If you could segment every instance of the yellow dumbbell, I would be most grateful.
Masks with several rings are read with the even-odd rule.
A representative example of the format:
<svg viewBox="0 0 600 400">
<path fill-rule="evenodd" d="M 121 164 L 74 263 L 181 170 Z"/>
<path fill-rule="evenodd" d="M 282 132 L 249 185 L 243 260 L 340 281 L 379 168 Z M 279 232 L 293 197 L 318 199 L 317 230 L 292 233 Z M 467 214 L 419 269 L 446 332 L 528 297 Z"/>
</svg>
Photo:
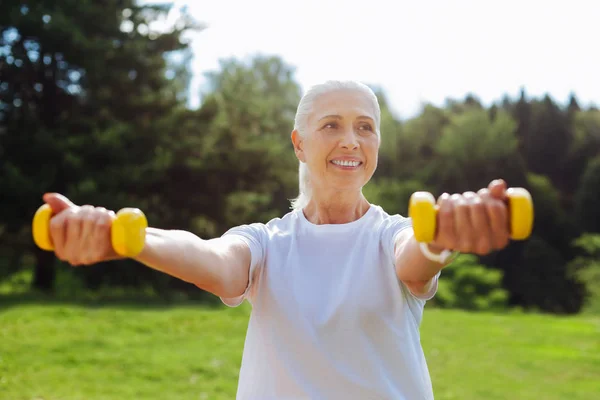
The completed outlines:
<svg viewBox="0 0 600 400">
<path fill-rule="evenodd" d="M 409 216 L 412 220 L 415 237 L 418 242 L 427 243 L 431 242 L 435 239 L 438 207 L 432 194 L 427 192 L 416 192 L 410 197 L 409 208 Z M 532 233 L 534 215 L 532 198 L 529 192 L 523 188 L 509 188 L 507 191 L 509 218 L 509 224 L 511 239 L 516 240 L 523 240 L 528 238 Z"/>
<path fill-rule="evenodd" d="M 144 214 L 141 210 L 134 208 L 124 208 L 118 212 L 111 226 L 111 240 L 113 248 L 117 254 L 123 257 L 135 257 L 141 252 L 145 244 L 145 233 L 148 225 L 147 220 Z M 37 246 L 44 250 L 50 251 L 54 250 L 50 235 L 50 220 L 53 214 L 51 207 L 46 203 L 38 209 L 33 218 L 32 229 L 33 239 Z"/>
</svg>

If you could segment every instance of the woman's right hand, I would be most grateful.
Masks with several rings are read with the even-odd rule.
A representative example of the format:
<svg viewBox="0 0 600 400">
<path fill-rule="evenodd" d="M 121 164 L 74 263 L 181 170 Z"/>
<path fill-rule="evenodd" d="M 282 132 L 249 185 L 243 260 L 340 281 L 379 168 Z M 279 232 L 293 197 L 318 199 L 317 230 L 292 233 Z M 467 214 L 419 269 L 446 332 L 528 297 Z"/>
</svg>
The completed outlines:
<svg viewBox="0 0 600 400">
<path fill-rule="evenodd" d="M 46 193 L 43 198 L 53 211 L 53 215 L 50 221 L 50 235 L 56 256 L 61 260 L 67 262 L 73 266 L 88 265 L 120 258 L 112 247 L 111 236 L 111 229 L 112 223 L 116 217 L 114 212 L 102 207 L 96 207 L 89 205 L 77 206 L 64 196 L 57 193 Z"/>
</svg>

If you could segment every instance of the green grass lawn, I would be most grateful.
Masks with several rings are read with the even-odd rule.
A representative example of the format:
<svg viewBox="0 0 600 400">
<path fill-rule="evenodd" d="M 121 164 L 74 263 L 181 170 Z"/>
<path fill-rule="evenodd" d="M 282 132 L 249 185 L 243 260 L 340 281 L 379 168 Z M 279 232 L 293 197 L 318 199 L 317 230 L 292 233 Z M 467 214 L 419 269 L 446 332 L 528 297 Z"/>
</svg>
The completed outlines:
<svg viewBox="0 0 600 400">
<path fill-rule="evenodd" d="M 149 304 L 92 306 L 50 303 L 46 304 L 0 304 L 0 399 L 20 400 L 183 399 L 234 399 L 249 309 L 247 305 L 234 309 L 219 307 L 209 308 L 191 304 L 168 307 Z M 422 328 L 422 338 L 432 377 L 436 399 L 497 399 L 590 400 L 600 398 L 600 317 L 563 317 L 523 314 L 476 314 L 427 308 Z"/>
</svg>

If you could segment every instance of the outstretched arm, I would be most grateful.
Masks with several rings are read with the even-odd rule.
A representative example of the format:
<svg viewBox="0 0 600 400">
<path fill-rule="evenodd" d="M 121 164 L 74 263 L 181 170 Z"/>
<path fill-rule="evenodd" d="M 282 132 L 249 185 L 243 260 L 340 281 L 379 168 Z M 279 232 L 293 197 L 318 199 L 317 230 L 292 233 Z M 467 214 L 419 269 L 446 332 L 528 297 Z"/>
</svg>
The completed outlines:
<svg viewBox="0 0 600 400">
<path fill-rule="evenodd" d="M 509 242 L 510 237 L 508 219 L 508 210 L 505 202 L 506 196 L 506 185 L 504 181 L 498 180 L 490 183 L 487 188 L 479 190 L 478 193 L 470 192 L 452 195 L 444 194 L 438 200 L 438 228 L 435 240 L 427 246 L 434 253 L 439 253 L 445 249 L 456 250 L 462 253 L 472 253 L 482 255 L 488 254 L 492 251 L 504 248 Z M 398 279 L 404 283 L 414 295 L 421 295 L 427 292 L 433 277 L 443 268 L 447 265 L 432 261 L 424 256 L 414 236 L 412 229 L 407 229 L 398 235 L 395 245 L 395 263 Z"/>
<path fill-rule="evenodd" d="M 145 240 L 142 251 L 132 258 L 148 266 L 193 284 L 220 297 L 235 297 L 243 294 L 248 283 L 251 255 L 248 245 L 238 238 L 227 236 L 208 240 L 204 240 L 189 232 L 178 230 L 165 230 L 153 228 L 145 228 Z M 78 206 L 62 195 L 54 193 L 44 195 L 44 200 L 51 208 L 53 215 L 48 224 L 37 229 L 49 230 L 51 246 L 57 257 L 73 266 L 88 265 L 123 258 L 114 249 L 111 240 L 111 230 L 116 217 L 114 212 L 101 207 L 95 207 L 90 205 Z"/>
<path fill-rule="evenodd" d="M 234 237 L 226 237 L 204 240 L 187 231 L 167 230 L 148 228 L 146 232 L 146 244 L 143 251 L 134 259 L 152 268 L 193 284 L 202 289 L 221 297 L 229 298 L 239 296 L 245 291 L 248 281 L 251 256 L 248 246 L 242 241 Z"/>
</svg>

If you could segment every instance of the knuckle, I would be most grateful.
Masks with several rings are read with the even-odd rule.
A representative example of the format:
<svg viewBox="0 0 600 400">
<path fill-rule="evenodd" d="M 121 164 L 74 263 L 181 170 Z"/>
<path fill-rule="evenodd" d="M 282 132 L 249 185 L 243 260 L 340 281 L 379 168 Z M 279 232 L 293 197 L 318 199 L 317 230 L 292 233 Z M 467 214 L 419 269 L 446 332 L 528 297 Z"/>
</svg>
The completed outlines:
<svg viewBox="0 0 600 400">
<path fill-rule="evenodd" d="M 75 224 L 79 223 L 83 220 L 84 214 L 78 210 L 76 212 L 75 210 L 71 212 L 66 216 L 66 222 L 70 224 L 72 223 Z"/>
<path fill-rule="evenodd" d="M 463 199 L 463 195 L 462 195 L 458 193 L 453 193 L 450 197 L 449 199 L 453 202 L 459 201 Z"/>
<path fill-rule="evenodd" d="M 443 202 L 449 201 L 448 200 L 450 196 L 447 192 L 444 192 L 443 194 L 438 197 L 438 204 L 441 204 Z"/>
<path fill-rule="evenodd" d="M 455 195 L 452 195 L 450 200 L 455 208 L 459 210 L 465 210 L 468 205 L 468 201 L 463 195 L 457 194 L 453 194 Z"/>
<path fill-rule="evenodd" d="M 439 217 L 441 222 L 446 223 L 452 220 L 453 216 L 453 209 L 450 207 L 443 207 L 438 211 L 438 215 Z"/>
<path fill-rule="evenodd" d="M 64 218 L 59 217 L 61 216 L 56 216 L 58 217 L 51 218 L 50 223 L 50 229 L 56 231 L 58 231 L 63 228 L 64 224 Z"/>
<path fill-rule="evenodd" d="M 463 202 L 464 203 L 459 203 L 454 205 L 454 207 L 456 211 L 457 217 L 462 218 L 464 218 L 467 213 L 469 212 L 469 208 L 470 208 L 468 204 Z"/>
<path fill-rule="evenodd" d="M 112 222 L 110 216 L 105 214 L 96 219 L 95 223 L 97 228 L 100 232 L 104 232 L 110 229 Z"/>
<path fill-rule="evenodd" d="M 485 206 L 481 199 L 477 199 L 479 200 L 474 200 L 470 206 L 472 211 L 475 213 L 480 214 L 484 214 L 485 212 Z"/>
<path fill-rule="evenodd" d="M 506 205 L 503 202 L 496 199 L 493 199 L 489 201 L 489 207 L 493 210 L 502 212 L 506 209 Z"/>
</svg>

